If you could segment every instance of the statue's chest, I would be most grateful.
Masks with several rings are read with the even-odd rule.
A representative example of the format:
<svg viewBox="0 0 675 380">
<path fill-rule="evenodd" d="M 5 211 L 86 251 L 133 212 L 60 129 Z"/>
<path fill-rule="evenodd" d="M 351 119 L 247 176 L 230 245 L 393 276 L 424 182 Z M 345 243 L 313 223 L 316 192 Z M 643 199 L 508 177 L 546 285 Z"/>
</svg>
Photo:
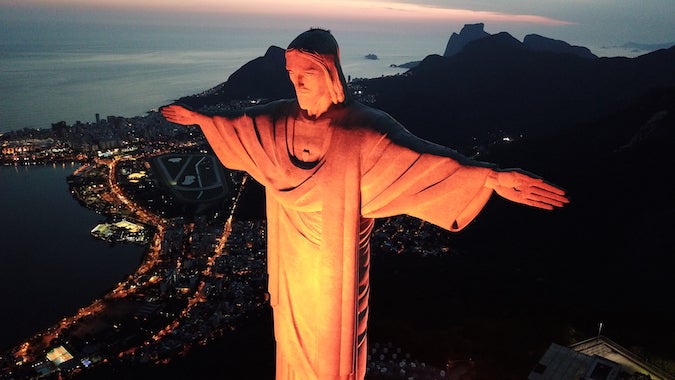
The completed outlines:
<svg viewBox="0 0 675 380">
<path fill-rule="evenodd" d="M 294 158 L 304 163 L 318 163 L 326 154 L 330 146 L 333 130 L 330 125 L 330 119 L 316 121 L 299 118 L 291 121 L 287 127 L 286 141 L 289 154 Z"/>
</svg>

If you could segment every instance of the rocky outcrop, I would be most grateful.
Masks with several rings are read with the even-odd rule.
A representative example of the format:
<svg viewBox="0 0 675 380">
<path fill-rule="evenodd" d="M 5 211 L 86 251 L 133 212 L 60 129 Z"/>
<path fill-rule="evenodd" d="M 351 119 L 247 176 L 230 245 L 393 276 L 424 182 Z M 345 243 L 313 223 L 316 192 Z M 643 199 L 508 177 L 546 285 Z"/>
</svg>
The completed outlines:
<svg viewBox="0 0 675 380">
<path fill-rule="evenodd" d="M 530 34 L 525 36 L 522 44 L 529 49 L 535 51 L 547 51 L 556 53 L 571 54 L 581 57 L 592 59 L 598 57 L 587 48 L 580 46 L 571 45 L 565 41 L 552 39 L 535 34 Z M 466 45 L 474 41 L 490 36 L 492 35 L 484 31 L 484 23 L 477 23 L 475 24 L 465 24 L 459 34 L 453 32 L 449 39 L 443 56 L 447 57 L 455 55 L 464 49 Z"/>
<path fill-rule="evenodd" d="M 453 32 L 446 46 L 443 56 L 448 57 L 456 54 L 463 49 L 466 44 L 473 41 L 491 35 L 484 31 L 484 23 L 477 23 L 475 24 L 465 24 L 459 34 Z"/>
</svg>

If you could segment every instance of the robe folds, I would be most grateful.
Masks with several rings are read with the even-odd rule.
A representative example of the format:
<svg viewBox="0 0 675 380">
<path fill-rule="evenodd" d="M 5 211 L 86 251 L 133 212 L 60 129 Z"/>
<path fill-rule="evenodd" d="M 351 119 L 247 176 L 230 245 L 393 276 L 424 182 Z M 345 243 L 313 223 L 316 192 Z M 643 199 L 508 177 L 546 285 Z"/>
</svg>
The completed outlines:
<svg viewBox="0 0 675 380">
<path fill-rule="evenodd" d="M 364 379 L 367 355 L 366 334 L 368 314 L 370 251 L 370 235 L 376 218 L 406 214 L 422 219 L 451 231 L 459 231 L 480 212 L 492 193 L 484 184 L 490 170 L 487 165 L 461 157 L 453 150 L 418 139 L 387 114 L 356 102 L 334 105 L 317 119 L 308 117 L 295 100 L 281 100 L 247 109 L 236 115 L 212 116 L 200 126 L 215 153 L 227 168 L 245 171 L 265 187 L 267 224 L 268 286 L 273 313 L 276 348 L 276 379 Z M 293 156 L 293 132 L 299 128 L 324 128 L 325 150 L 316 162 L 303 163 Z"/>
</svg>

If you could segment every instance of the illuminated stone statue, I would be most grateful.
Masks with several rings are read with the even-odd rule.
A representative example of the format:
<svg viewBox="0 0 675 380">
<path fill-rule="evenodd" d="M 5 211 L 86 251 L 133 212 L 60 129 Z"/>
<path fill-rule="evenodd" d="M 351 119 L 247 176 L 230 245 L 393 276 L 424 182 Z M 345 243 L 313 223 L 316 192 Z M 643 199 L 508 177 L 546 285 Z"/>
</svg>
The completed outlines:
<svg viewBox="0 0 675 380">
<path fill-rule="evenodd" d="M 499 170 L 488 164 L 472 161 L 450 149 L 417 138 L 386 113 L 366 106 L 350 99 L 340 64 L 338 44 L 328 30 L 310 29 L 291 42 L 286 51 L 286 67 L 296 92 L 297 99 L 281 100 L 248 108 L 235 115 L 207 116 L 174 104 L 161 110 L 168 121 L 185 125 L 199 125 L 216 154 L 226 167 L 247 172 L 265 187 L 266 201 L 269 289 L 273 310 L 276 347 L 276 379 L 364 379 L 367 352 L 366 343 L 369 293 L 370 237 L 375 219 L 405 214 L 422 219 L 451 231 L 460 231 L 479 213 L 493 192 L 514 202 L 549 210 L 569 203 L 562 190 L 519 170 Z"/>
</svg>

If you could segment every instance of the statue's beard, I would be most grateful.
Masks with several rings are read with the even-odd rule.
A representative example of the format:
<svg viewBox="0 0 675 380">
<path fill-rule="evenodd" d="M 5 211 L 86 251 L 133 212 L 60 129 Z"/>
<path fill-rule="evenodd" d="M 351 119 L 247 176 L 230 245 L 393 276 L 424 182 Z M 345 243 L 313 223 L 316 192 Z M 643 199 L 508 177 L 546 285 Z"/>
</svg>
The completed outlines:
<svg viewBox="0 0 675 380">
<path fill-rule="evenodd" d="M 308 115 L 317 116 L 325 112 L 329 108 L 332 103 L 327 97 L 309 93 L 296 93 L 299 106 L 301 109 L 307 111 Z"/>
</svg>

